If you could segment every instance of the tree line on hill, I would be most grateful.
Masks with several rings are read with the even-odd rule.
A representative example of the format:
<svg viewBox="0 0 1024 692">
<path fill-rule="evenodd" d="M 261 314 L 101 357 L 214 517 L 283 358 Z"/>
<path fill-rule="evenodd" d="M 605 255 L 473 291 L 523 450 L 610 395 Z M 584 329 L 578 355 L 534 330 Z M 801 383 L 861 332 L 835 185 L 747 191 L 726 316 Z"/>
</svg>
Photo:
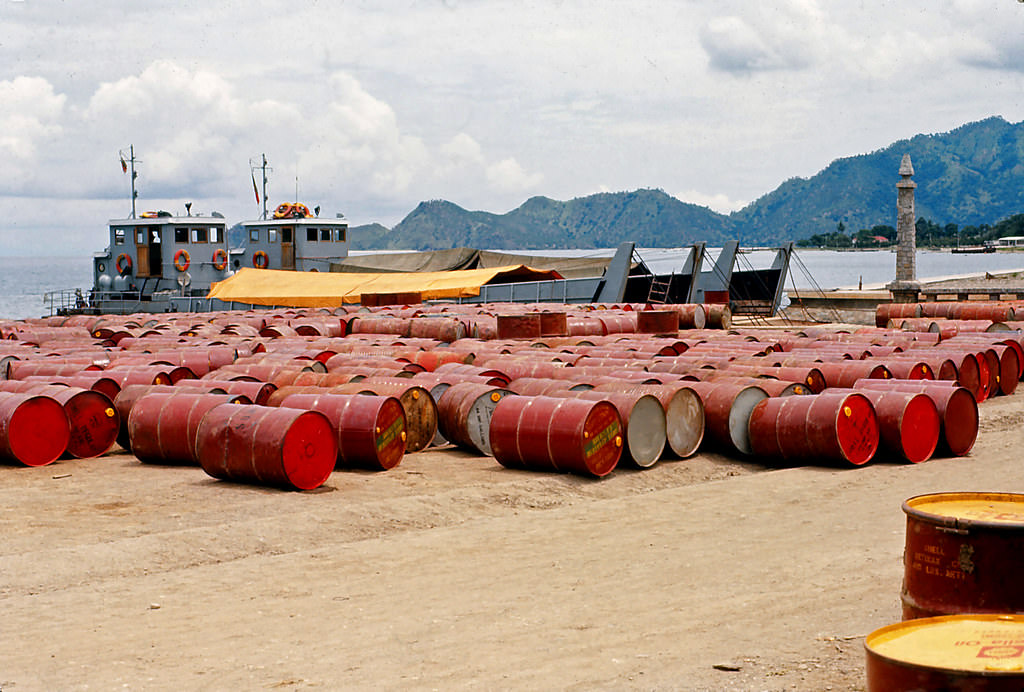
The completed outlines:
<svg viewBox="0 0 1024 692">
<path fill-rule="evenodd" d="M 993 225 L 985 224 L 960 226 L 954 223 L 941 225 L 921 216 L 915 221 L 917 248 L 947 248 L 981 246 L 1006 236 L 1024 236 L 1024 214 L 1016 214 Z M 887 225 L 876 225 L 869 229 L 861 229 L 854 233 L 847 233 L 846 225 L 839 221 L 834 232 L 813 235 L 795 242 L 798 247 L 811 248 L 839 248 L 878 249 L 893 246 L 896 242 L 896 229 Z"/>
</svg>

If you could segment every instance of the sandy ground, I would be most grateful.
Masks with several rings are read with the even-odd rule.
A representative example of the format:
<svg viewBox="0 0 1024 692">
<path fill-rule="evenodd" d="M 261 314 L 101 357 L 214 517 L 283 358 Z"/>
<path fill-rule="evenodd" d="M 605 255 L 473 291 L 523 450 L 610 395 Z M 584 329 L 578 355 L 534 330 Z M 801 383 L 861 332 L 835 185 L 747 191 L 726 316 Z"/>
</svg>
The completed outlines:
<svg viewBox="0 0 1024 692">
<path fill-rule="evenodd" d="M 905 523 L 900 503 L 915 494 L 954 490 L 1024 491 L 1024 393 L 982 404 L 982 434 L 971 456 L 911 466 L 885 462 L 849 470 L 806 468 L 776 470 L 707 453 L 640 471 L 619 470 L 603 481 L 505 470 L 490 459 L 448 450 L 412 455 L 387 473 L 335 472 L 323 488 L 309 493 L 285 492 L 215 481 L 196 468 L 144 466 L 125 453 L 37 468 L 0 467 L 0 688 L 5 692 L 65 690 L 449 689 L 863 690 L 863 636 L 898 619 Z"/>
</svg>

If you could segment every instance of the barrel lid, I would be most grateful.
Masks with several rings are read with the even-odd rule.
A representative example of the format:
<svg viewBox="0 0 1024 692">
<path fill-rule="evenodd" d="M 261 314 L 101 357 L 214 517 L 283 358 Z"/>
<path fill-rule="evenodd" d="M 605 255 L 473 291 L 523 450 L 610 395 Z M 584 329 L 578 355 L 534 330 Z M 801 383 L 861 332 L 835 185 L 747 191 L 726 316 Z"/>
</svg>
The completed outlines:
<svg viewBox="0 0 1024 692">
<path fill-rule="evenodd" d="M 967 614 L 909 620 L 876 630 L 866 637 L 865 646 L 869 653 L 903 664 L 953 672 L 981 673 L 986 675 L 1024 677 L 1024 615 L 984 614 Z"/>
<path fill-rule="evenodd" d="M 594 475 L 600 477 L 608 474 L 616 467 L 621 456 L 623 443 L 622 424 L 617 411 L 613 405 L 605 401 L 597 401 L 593 406 L 584 423 L 583 430 L 583 459 L 588 471 Z"/>
<path fill-rule="evenodd" d="M 958 528 L 968 528 L 972 526 L 997 526 L 1001 528 L 1014 527 L 1024 528 L 1024 494 L 981 492 L 950 492 L 923 495 L 910 498 L 903 505 L 904 512 L 916 518 Z"/>
</svg>

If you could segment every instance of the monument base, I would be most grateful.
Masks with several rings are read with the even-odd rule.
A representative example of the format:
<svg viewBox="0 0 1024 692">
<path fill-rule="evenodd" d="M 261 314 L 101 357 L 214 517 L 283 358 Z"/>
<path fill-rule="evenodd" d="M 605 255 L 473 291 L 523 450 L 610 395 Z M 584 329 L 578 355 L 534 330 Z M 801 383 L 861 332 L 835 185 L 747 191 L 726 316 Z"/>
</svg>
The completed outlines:
<svg viewBox="0 0 1024 692">
<path fill-rule="evenodd" d="M 920 296 L 921 286 L 920 282 L 914 281 L 901 281 L 897 280 L 888 284 L 886 287 L 892 294 L 894 303 L 915 303 L 920 302 Z"/>
</svg>

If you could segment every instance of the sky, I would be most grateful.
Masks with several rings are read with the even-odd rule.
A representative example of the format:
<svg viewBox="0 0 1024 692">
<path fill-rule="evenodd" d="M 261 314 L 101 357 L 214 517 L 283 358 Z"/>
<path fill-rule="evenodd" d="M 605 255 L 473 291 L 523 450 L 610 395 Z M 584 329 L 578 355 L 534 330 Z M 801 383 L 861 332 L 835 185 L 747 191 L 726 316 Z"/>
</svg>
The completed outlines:
<svg viewBox="0 0 1024 692">
<path fill-rule="evenodd" d="M 0 255 L 86 255 L 107 246 L 107 220 L 127 216 L 131 209 L 129 176 L 122 173 L 119 156 L 133 145 L 137 160 L 138 209 L 224 213 L 229 223 L 258 217 L 250 167 L 265 154 L 270 164 L 269 206 L 297 199 L 331 217 L 342 212 L 353 226 L 377 221 L 391 228 L 423 200 L 446 199 L 468 209 L 505 213 L 537 194 L 561 200 L 602 192 L 654 188 L 725 213 L 741 208 L 793 177 L 811 177 L 837 158 L 871 152 L 914 134 L 943 132 L 995 114 L 1015 123 L 1024 118 L 1024 0 L 831 0 L 585 0 L 311 0 L 226 2 L 175 0 L 0 0 Z"/>
</svg>

